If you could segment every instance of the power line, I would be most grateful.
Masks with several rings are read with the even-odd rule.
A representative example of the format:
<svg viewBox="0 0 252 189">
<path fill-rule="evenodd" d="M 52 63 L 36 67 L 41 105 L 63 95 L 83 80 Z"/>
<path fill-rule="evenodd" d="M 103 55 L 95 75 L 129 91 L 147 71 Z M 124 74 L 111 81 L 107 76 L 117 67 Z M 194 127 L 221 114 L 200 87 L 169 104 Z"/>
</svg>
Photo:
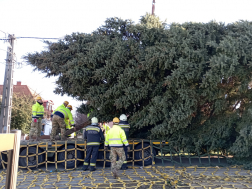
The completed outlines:
<svg viewBox="0 0 252 189">
<path fill-rule="evenodd" d="M 7 39 L 7 35 L 8 33 L 1 30 L 0 31 L 1 32 L 5 34 L 5 39 L 0 39 L 3 40 L 4 40 L 5 43 L 8 38 Z"/>
<path fill-rule="evenodd" d="M 8 52 L 8 51 L 0 48 L 0 50 L 7 52 Z M 10 53 L 12 54 L 13 53 L 9 52 Z M 15 55 L 15 54 L 12 55 L 16 56 Z"/>
<path fill-rule="evenodd" d="M 51 38 L 37 37 L 16 37 L 16 39 L 24 38 L 27 39 L 56 39 L 54 40 L 58 39 L 56 40 L 61 39 L 63 38 Z M 7 38 L 1 38 L 0 40 L 10 40 Z"/>
<path fill-rule="evenodd" d="M 7 52 L 8 51 L 0 48 L 0 50 L 5 51 Z"/>
<path fill-rule="evenodd" d="M 1 32 L 7 34 L 7 33 L 1 30 L 0 29 Z"/>
<path fill-rule="evenodd" d="M 20 38 L 33 39 L 61 39 L 59 38 L 50 38 L 36 37 L 16 37 L 17 39 Z"/>
</svg>

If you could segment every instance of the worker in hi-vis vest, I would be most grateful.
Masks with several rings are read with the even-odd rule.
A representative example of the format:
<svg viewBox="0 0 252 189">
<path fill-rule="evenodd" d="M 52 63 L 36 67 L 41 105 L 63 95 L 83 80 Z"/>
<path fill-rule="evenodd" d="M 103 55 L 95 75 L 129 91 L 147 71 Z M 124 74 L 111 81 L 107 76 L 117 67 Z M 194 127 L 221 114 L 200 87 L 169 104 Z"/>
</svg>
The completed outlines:
<svg viewBox="0 0 252 189">
<path fill-rule="evenodd" d="M 52 130 L 50 136 L 51 140 L 55 140 L 56 134 L 57 136 L 57 130 L 58 132 L 60 128 L 61 134 L 61 140 L 66 140 L 67 137 L 65 136 L 66 126 L 65 120 L 69 119 L 71 126 L 75 127 L 75 125 L 72 114 L 70 110 L 71 109 L 64 107 L 68 105 L 68 101 L 66 105 L 65 101 L 64 104 L 58 107 L 55 111 L 53 115 L 52 122 Z"/>
<path fill-rule="evenodd" d="M 108 146 L 110 146 L 110 157 L 109 155 L 111 162 L 111 168 L 114 178 L 117 178 L 118 176 L 118 171 L 121 167 L 126 158 L 123 146 L 125 145 L 126 146 L 129 148 L 129 144 L 124 131 L 118 124 L 119 124 L 119 120 L 116 116 L 113 120 L 113 125 L 111 129 L 108 132 L 105 139 L 105 150 L 108 150 Z M 119 156 L 119 160 L 117 162 L 117 156 Z"/>
<path fill-rule="evenodd" d="M 102 126 L 104 131 L 104 135 L 106 136 L 106 135 L 110 129 L 110 127 L 107 123 L 103 122 Z"/>
<path fill-rule="evenodd" d="M 69 119 L 67 119 L 65 120 L 66 126 L 66 130 L 72 129 L 72 127 Z M 72 106 L 71 105 L 67 105 L 67 107 L 71 112 L 72 110 Z M 74 136 L 76 136 L 76 132 L 74 132 Z M 67 136 L 68 137 L 72 136 L 71 135 L 71 134 Z"/>
<path fill-rule="evenodd" d="M 42 121 L 44 114 L 44 110 L 42 98 L 39 96 L 37 97 L 36 98 L 36 102 L 32 107 L 32 120 L 31 127 L 29 135 L 29 139 L 32 140 L 32 137 L 36 137 L 36 140 L 39 140 L 40 138 L 42 126 Z"/>
</svg>

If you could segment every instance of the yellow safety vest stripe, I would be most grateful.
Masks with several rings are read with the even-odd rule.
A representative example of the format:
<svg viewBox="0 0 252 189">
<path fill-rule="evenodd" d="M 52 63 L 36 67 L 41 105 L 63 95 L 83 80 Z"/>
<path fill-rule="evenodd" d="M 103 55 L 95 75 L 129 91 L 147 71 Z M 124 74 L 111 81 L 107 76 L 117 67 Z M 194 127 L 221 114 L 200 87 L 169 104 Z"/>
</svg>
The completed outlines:
<svg viewBox="0 0 252 189">
<path fill-rule="evenodd" d="M 64 115 L 64 119 L 69 119 L 72 126 L 74 123 L 71 111 L 67 108 L 61 106 L 61 107 L 56 109 L 55 111 L 59 111 L 60 112 Z"/>
<path fill-rule="evenodd" d="M 108 145 L 113 147 L 114 146 L 118 146 L 116 147 L 123 146 L 123 143 L 126 147 L 127 146 L 129 145 L 127 140 L 126 137 L 125 133 L 122 128 L 117 125 L 114 125 L 112 129 L 110 129 L 106 136 L 105 142 L 105 146 L 109 146 Z"/>
<path fill-rule="evenodd" d="M 101 130 L 98 128 L 91 127 L 93 128 L 89 127 L 88 127 L 87 126 L 86 131 L 89 130 L 94 130 L 98 132 Z"/>
<path fill-rule="evenodd" d="M 122 128 L 130 128 L 130 125 L 125 125 L 121 124 L 123 125 L 119 124 L 118 126 L 120 126 Z"/>
<path fill-rule="evenodd" d="M 37 101 L 32 107 L 32 117 L 43 117 L 44 113 L 44 109 L 43 105 L 40 105 Z"/>
<path fill-rule="evenodd" d="M 100 145 L 100 142 L 88 142 L 87 145 Z"/>
</svg>

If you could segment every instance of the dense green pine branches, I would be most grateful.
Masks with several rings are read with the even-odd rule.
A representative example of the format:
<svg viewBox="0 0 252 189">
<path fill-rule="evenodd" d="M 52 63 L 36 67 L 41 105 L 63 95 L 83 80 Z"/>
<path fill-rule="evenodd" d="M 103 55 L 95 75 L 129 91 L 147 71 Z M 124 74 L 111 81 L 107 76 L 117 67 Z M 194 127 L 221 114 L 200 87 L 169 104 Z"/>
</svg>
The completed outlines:
<svg viewBox="0 0 252 189">
<path fill-rule="evenodd" d="M 179 24 L 173 23 L 169 27 L 160 21 L 157 17 L 148 14 L 141 18 L 139 25 L 127 20 L 122 20 L 118 18 L 110 18 L 105 21 L 105 25 L 99 28 L 91 34 L 75 33 L 56 43 L 47 42 L 49 51 L 31 54 L 24 56 L 28 63 L 49 76 L 58 76 L 56 93 L 69 95 L 81 100 L 87 100 L 88 104 L 80 106 L 79 111 L 86 114 L 92 110 L 91 116 L 97 116 L 100 120 L 107 121 L 123 113 L 129 115 L 129 120 L 132 126 L 132 136 L 136 136 L 141 130 L 141 137 L 145 133 L 148 137 L 169 140 L 170 144 L 179 145 L 193 152 L 204 149 L 215 150 L 231 150 L 234 154 L 238 153 L 251 157 L 251 135 L 252 135 L 250 110 L 252 94 L 250 87 L 252 67 L 252 23 L 245 21 L 241 21 L 226 25 L 221 23 L 212 22 L 206 23 L 189 23 Z"/>
</svg>

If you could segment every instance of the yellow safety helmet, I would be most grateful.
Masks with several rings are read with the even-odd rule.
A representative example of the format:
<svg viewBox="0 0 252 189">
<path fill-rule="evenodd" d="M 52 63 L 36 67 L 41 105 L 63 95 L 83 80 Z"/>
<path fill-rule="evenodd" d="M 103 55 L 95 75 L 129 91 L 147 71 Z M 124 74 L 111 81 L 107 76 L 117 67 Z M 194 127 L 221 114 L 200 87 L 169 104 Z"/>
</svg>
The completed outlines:
<svg viewBox="0 0 252 189">
<path fill-rule="evenodd" d="M 114 123 L 119 123 L 119 118 L 115 117 L 113 120 Z"/>
<path fill-rule="evenodd" d="M 72 110 L 72 106 L 71 105 L 67 105 L 67 108 L 71 110 Z"/>
<path fill-rule="evenodd" d="M 68 101 L 64 101 L 63 104 L 66 104 L 66 106 L 70 103 Z"/>
<path fill-rule="evenodd" d="M 36 100 L 42 100 L 42 99 L 39 95 L 38 97 L 37 95 Z"/>
</svg>

